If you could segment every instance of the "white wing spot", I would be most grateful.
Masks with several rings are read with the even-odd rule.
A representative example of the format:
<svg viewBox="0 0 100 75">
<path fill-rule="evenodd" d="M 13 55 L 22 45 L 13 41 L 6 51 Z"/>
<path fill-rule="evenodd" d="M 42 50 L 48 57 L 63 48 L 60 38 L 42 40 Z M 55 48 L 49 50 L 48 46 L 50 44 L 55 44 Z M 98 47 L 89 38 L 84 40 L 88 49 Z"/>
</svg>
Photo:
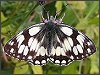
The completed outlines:
<svg viewBox="0 0 100 75">
<path fill-rule="evenodd" d="M 78 55 L 77 47 L 75 46 L 74 45 L 73 50 L 74 54 L 77 55 Z"/>
<path fill-rule="evenodd" d="M 16 38 L 18 43 L 18 48 L 19 48 L 21 44 L 24 40 L 25 39 L 23 35 L 21 35 Z"/>
<path fill-rule="evenodd" d="M 13 42 L 12 41 L 10 45 L 13 45 L 15 43 Z"/>
<path fill-rule="evenodd" d="M 47 62 L 44 60 L 43 59 L 41 63 L 44 64 Z"/>
<path fill-rule="evenodd" d="M 64 64 L 67 62 L 64 60 L 63 59 L 61 63 Z"/>
<path fill-rule="evenodd" d="M 58 60 L 56 60 L 55 63 L 60 63 L 60 61 Z"/>
<path fill-rule="evenodd" d="M 70 60 L 69 58 L 68 62 L 72 61 Z"/>
<path fill-rule="evenodd" d="M 15 56 L 15 54 L 12 55 Z"/>
<path fill-rule="evenodd" d="M 47 58 L 47 61 L 49 61 L 49 58 Z"/>
<path fill-rule="evenodd" d="M 53 47 L 51 51 L 51 55 L 55 55 L 56 51 L 57 50 Z"/>
<path fill-rule="evenodd" d="M 88 54 L 85 55 L 88 56 Z"/>
<path fill-rule="evenodd" d="M 94 44 L 89 40 L 90 45 Z"/>
<path fill-rule="evenodd" d="M 68 36 L 68 40 L 71 46 L 73 47 L 73 40 L 69 37 Z"/>
<path fill-rule="evenodd" d="M 60 56 L 60 49 L 62 48 L 58 47 L 57 47 L 55 51 L 56 51 L 56 55 L 59 56 Z"/>
<path fill-rule="evenodd" d="M 22 58 L 25 59 L 25 57 Z"/>
<path fill-rule="evenodd" d="M 46 54 L 46 49 L 42 46 L 40 49 L 40 55 L 43 56 Z"/>
<path fill-rule="evenodd" d="M 61 50 L 61 55 L 66 56 L 65 51 L 62 47 Z"/>
<path fill-rule="evenodd" d="M 25 47 L 25 45 L 21 45 L 18 51 L 18 53 L 22 53 Z"/>
<path fill-rule="evenodd" d="M 64 44 L 62 43 L 63 48 L 64 52 L 66 52 L 66 48 Z"/>
<path fill-rule="evenodd" d="M 89 42 L 86 43 L 89 45 L 91 45 L 91 43 Z"/>
<path fill-rule="evenodd" d="M 77 45 L 77 50 L 78 48 L 79 53 L 83 53 L 83 50 L 81 46 L 79 45 Z"/>
<path fill-rule="evenodd" d="M 85 38 L 81 35 L 80 36 L 81 39 L 84 43 Z"/>
<path fill-rule="evenodd" d="M 54 61 L 54 59 L 52 58 L 49 59 L 52 61 Z"/>
<path fill-rule="evenodd" d="M 30 36 L 32 36 L 36 34 L 40 31 L 40 27 L 32 27 L 34 28 L 30 28 L 29 31 Z"/>
<path fill-rule="evenodd" d="M 72 29 L 67 27 L 62 27 L 61 29 L 63 32 L 64 33 L 69 36 L 71 36 L 73 33 Z"/>
<path fill-rule="evenodd" d="M 12 47 L 10 51 L 12 54 L 14 50 Z"/>
<path fill-rule="evenodd" d="M 73 60 L 74 58 L 71 54 L 70 58 Z"/>
<path fill-rule="evenodd" d="M 47 56 L 47 51 L 43 46 L 39 48 L 37 52 L 36 56 L 40 56 L 38 55 L 44 56 L 46 54 Z"/>
<path fill-rule="evenodd" d="M 57 40 L 60 44 L 60 40 L 57 35 Z"/>
<path fill-rule="evenodd" d="M 30 47 L 33 41 L 33 37 L 30 37 L 29 41 L 28 42 L 28 46 Z"/>
<path fill-rule="evenodd" d="M 29 50 L 27 45 L 24 50 L 23 55 L 27 55 Z"/>
<path fill-rule="evenodd" d="M 91 52 L 92 51 L 88 48 L 87 50 L 89 54 Z"/>
<path fill-rule="evenodd" d="M 17 55 L 17 59 L 18 58 L 21 56 Z"/>
<path fill-rule="evenodd" d="M 32 56 L 28 56 L 28 59 L 32 59 Z"/>
<path fill-rule="evenodd" d="M 10 45 L 12 41 L 11 39 L 8 43 Z"/>
<path fill-rule="evenodd" d="M 78 35 L 76 39 L 77 39 L 81 46 L 84 47 L 83 44 L 84 41 L 80 38 L 80 35 Z"/>
<path fill-rule="evenodd" d="M 37 39 L 33 39 L 35 40 L 32 42 L 31 48 L 30 46 L 30 51 L 35 50 L 38 42 Z"/>
<path fill-rule="evenodd" d="M 35 64 L 39 64 L 41 63 L 37 60 L 36 59 Z"/>
<path fill-rule="evenodd" d="M 65 39 L 64 42 L 65 46 L 68 51 L 71 50 L 71 47 L 67 39 Z"/>
<path fill-rule="evenodd" d="M 77 59 L 79 59 L 79 57 L 77 55 Z"/>
<path fill-rule="evenodd" d="M 84 56 L 82 54 L 82 58 L 84 58 Z"/>
</svg>

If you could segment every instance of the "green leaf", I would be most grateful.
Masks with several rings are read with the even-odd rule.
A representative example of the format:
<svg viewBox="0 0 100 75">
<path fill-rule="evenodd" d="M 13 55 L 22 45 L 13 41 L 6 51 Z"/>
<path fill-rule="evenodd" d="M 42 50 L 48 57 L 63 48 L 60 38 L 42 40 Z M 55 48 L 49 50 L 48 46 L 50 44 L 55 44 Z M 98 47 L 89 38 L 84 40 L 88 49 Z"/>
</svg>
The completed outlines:
<svg viewBox="0 0 100 75">
<path fill-rule="evenodd" d="M 91 68 L 90 73 L 93 74 L 99 74 L 99 67 L 98 69 L 97 65 L 93 65 L 95 64 L 91 65 Z"/>
<path fill-rule="evenodd" d="M 2 11 L 1 13 L 1 22 L 5 21 L 7 19 L 4 15 Z"/>
<path fill-rule="evenodd" d="M 55 5 L 57 13 L 58 12 L 62 9 L 62 1 L 57 1 Z"/>
<path fill-rule="evenodd" d="M 41 66 L 37 65 L 36 66 L 32 65 L 31 66 L 32 70 L 34 74 L 43 74 L 43 71 Z"/>
<path fill-rule="evenodd" d="M 8 28 L 8 26 L 5 27 L 2 27 L 1 29 L 1 33 L 4 34 L 8 32 L 10 30 L 6 28 Z"/>
<path fill-rule="evenodd" d="M 19 62 L 21 63 L 17 63 L 15 69 L 14 70 L 14 74 L 30 74 L 30 72 L 28 64 L 25 63 L 27 62 Z"/>
<path fill-rule="evenodd" d="M 99 26 L 99 17 L 95 16 L 97 17 L 95 17 L 91 19 L 89 19 L 89 24 L 91 25 L 92 24 L 97 26 L 98 24 Z"/>
<path fill-rule="evenodd" d="M 61 74 L 62 69 L 63 71 L 64 66 L 56 65 L 54 63 L 50 62 L 44 66 L 43 67 L 44 73 L 49 74 Z"/>
<path fill-rule="evenodd" d="M 78 70 L 77 69 L 79 62 L 78 61 L 74 61 L 74 62 L 65 67 L 62 71 L 62 74 L 78 74 Z"/>
</svg>

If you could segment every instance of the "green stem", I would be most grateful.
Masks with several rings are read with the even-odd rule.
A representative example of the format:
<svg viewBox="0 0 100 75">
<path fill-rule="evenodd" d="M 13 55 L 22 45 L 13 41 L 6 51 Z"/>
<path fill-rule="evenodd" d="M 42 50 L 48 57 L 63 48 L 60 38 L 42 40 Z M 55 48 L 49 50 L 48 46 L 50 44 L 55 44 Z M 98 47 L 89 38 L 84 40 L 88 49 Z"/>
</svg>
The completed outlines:
<svg viewBox="0 0 100 75">
<path fill-rule="evenodd" d="M 79 74 L 81 74 L 82 67 L 83 61 L 83 59 L 80 63 L 79 68 Z"/>
<path fill-rule="evenodd" d="M 87 19 L 94 13 L 98 6 L 98 2 L 93 2 L 93 4 L 92 4 L 90 9 L 91 9 L 88 13 L 88 15 L 84 18 Z"/>
</svg>

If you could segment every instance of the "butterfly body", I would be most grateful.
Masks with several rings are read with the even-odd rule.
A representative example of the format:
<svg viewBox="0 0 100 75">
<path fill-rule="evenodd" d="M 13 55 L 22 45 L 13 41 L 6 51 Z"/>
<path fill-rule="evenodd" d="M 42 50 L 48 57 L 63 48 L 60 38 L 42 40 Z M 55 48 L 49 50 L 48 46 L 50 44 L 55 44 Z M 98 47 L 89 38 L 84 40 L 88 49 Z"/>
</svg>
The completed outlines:
<svg viewBox="0 0 100 75">
<path fill-rule="evenodd" d="M 91 40 L 84 34 L 80 32 L 74 28 L 65 24 L 64 24 L 57 20 L 52 19 L 52 17 L 49 19 L 44 21 L 44 22 L 37 24 L 33 25 L 30 27 L 24 30 L 15 36 L 9 41 L 7 43 L 4 47 L 4 50 L 7 55 L 17 58 L 20 60 L 24 60 L 35 65 L 43 65 L 47 63 L 50 61 L 56 64 L 63 65 L 67 65 L 71 62 L 75 60 L 78 60 L 83 59 L 96 52 L 95 46 Z"/>
</svg>

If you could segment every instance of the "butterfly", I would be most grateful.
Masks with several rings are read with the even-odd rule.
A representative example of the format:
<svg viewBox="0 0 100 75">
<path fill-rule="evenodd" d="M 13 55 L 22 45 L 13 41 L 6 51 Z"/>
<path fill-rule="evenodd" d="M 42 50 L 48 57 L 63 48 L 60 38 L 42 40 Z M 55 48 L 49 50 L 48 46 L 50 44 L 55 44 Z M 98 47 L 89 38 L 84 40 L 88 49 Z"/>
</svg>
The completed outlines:
<svg viewBox="0 0 100 75">
<path fill-rule="evenodd" d="M 96 52 L 96 49 L 94 43 L 84 34 L 79 31 L 73 27 L 70 26 L 63 23 L 59 20 L 55 19 L 51 16 L 49 19 L 44 19 L 44 21 L 40 23 L 36 24 L 33 25 L 28 28 L 27 28 L 16 35 L 10 40 L 8 41 L 4 47 L 4 50 L 6 54 L 12 57 L 16 58 L 20 60 L 24 60 L 35 65 L 44 65 L 48 63 L 48 61 L 49 61 L 55 64 L 62 65 L 67 65 L 73 61 L 76 60 L 80 60 L 85 58 L 91 55 Z"/>
</svg>

